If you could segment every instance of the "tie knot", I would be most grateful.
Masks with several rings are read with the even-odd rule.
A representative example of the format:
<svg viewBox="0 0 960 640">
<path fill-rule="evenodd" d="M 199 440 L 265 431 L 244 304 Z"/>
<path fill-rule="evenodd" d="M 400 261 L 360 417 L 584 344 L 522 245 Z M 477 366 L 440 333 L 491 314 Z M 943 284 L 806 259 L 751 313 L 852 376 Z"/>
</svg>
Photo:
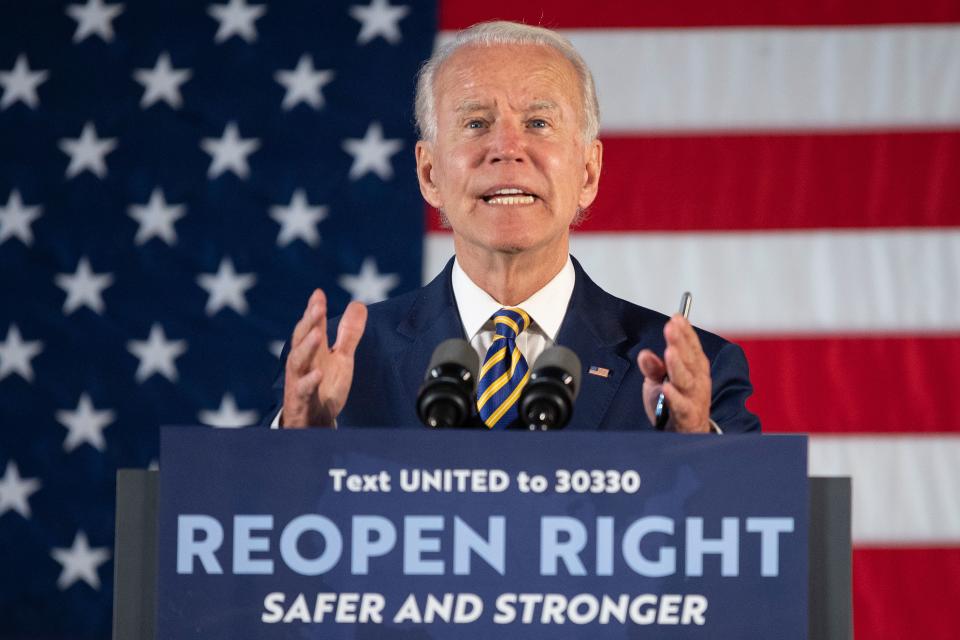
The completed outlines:
<svg viewBox="0 0 960 640">
<path fill-rule="evenodd" d="M 530 322 L 530 316 L 520 308 L 503 308 L 493 315 L 496 335 L 501 336 L 513 340 L 529 326 Z"/>
</svg>

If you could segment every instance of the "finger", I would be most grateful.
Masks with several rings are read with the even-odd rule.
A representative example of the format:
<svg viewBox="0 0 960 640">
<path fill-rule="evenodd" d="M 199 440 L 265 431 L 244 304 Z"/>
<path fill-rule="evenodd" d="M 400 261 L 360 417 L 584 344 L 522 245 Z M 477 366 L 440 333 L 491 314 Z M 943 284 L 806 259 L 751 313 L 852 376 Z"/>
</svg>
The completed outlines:
<svg viewBox="0 0 960 640">
<path fill-rule="evenodd" d="M 304 313 L 294 329 L 291 341 L 291 349 L 296 347 L 306 336 L 316 323 L 318 305 L 325 307 L 325 297 L 321 289 L 315 289 L 308 300 Z"/>
<path fill-rule="evenodd" d="M 321 289 L 317 289 L 314 294 L 316 297 L 313 314 L 316 325 L 318 329 L 318 334 L 317 339 L 322 348 L 327 348 L 329 344 L 327 333 L 327 300 L 325 294 Z"/>
<path fill-rule="evenodd" d="M 659 384 L 663 379 L 667 371 L 664 361 L 655 354 L 649 349 L 644 349 L 638 354 L 637 361 L 638 365 L 645 378 L 651 381 Z"/>
<path fill-rule="evenodd" d="M 307 374 L 297 380 L 295 384 L 295 394 L 300 400 L 305 400 L 311 397 L 315 392 L 322 380 L 322 371 L 318 369 L 314 369 Z"/>
<path fill-rule="evenodd" d="M 354 301 L 348 305 L 339 323 L 337 337 L 333 350 L 352 358 L 364 331 L 368 314 L 366 306 L 359 302 Z"/>
<path fill-rule="evenodd" d="M 698 336 L 695 330 L 688 320 L 677 314 L 667 324 L 664 329 L 664 335 L 668 345 L 667 350 L 672 350 L 678 358 L 666 360 L 670 377 L 681 387 L 686 389 L 692 383 L 691 378 L 695 379 L 709 375 L 709 362 L 704 353 Z M 678 370 L 682 366 L 689 373 L 690 377 Z M 678 369 L 675 379 L 674 367 Z"/>
<path fill-rule="evenodd" d="M 692 324 L 681 315 L 677 314 L 670 320 L 665 328 L 665 337 L 668 343 L 681 349 L 680 356 L 688 367 L 694 370 L 702 368 L 701 358 L 705 358 L 699 338 Z"/>
<path fill-rule="evenodd" d="M 290 349 L 293 350 L 298 346 L 313 327 L 313 322 L 310 316 L 311 307 L 308 305 L 300 319 L 295 326 L 290 342 Z"/>
<path fill-rule="evenodd" d="M 313 329 L 301 340 L 300 344 L 289 352 L 287 360 L 287 370 L 300 374 L 306 373 L 309 369 L 320 343 L 318 338 L 319 334 L 318 330 Z"/>
<path fill-rule="evenodd" d="M 692 407 L 692 402 L 682 389 L 671 381 L 664 383 L 662 391 L 670 406 L 671 414 L 676 418 L 686 415 Z"/>
<path fill-rule="evenodd" d="M 683 358 L 682 348 L 671 345 L 666 348 L 664 355 L 665 362 L 670 380 L 676 387 L 685 391 L 690 389 L 695 381 L 695 376 Z"/>
</svg>

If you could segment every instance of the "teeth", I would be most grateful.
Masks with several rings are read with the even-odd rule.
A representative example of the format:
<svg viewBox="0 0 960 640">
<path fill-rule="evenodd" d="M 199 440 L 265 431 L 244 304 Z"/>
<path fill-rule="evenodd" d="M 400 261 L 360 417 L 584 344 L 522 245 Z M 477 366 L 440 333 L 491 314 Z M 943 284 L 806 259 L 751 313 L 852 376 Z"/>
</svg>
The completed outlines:
<svg viewBox="0 0 960 640">
<path fill-rule="evenodd" d="M 498 205 L 523 205 L 532 204 L 536 198 L 534 195 L 529 194 L 518 188 L 502 188 L 492 192 L 488 195 L 484 196 L 484 200 L 489 204 Z"/>
<path fill-rule="evenodd" d="M 534 196 L 528 195 L 521 195 L 519 196 L 511 195 L 505 196 L 495 196 L 487 199 L 488 204 L 497 205 L 514 205 L 533 204 L 535 200 Z"/>
</svg>

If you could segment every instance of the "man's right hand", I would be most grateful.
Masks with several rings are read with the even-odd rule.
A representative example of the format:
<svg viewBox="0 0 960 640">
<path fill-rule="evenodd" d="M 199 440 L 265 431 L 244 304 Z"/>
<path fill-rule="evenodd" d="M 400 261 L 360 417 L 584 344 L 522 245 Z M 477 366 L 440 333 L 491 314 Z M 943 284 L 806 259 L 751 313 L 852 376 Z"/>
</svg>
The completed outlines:
<svg viewBox="0 0 960 640">
<path fill-rule="evenodd" d="M 339 325 L 335 344 L 329 348 L 327 333 L 327 306 L 325 294 L 317 288 L 311 296 L 303 316 L 295 327 L 286 363 L 284 391 L 281 425 L 285 428 L 301 428 L 311 426 L 334 426 L 337 417 L 346 403 L 352 383 L 355 350 L 363 333 L 367 318 L 367 308 L 360 302 L 351 302 L 342 316 Z"/>
</svg>

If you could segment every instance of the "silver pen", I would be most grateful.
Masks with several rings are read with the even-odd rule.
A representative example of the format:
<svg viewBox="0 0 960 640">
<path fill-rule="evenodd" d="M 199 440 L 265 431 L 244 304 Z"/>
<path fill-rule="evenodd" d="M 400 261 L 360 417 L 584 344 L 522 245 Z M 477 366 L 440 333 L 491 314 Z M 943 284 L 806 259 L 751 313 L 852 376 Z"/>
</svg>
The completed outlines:
<svg viewBox="0 0 960 640">
<path fill-rule="evenodd" d="M 657 430 L 663 430 L 669 420 L 669 405 L 662 391 L 660 392 L 655 409 L 655 426 Z M 688 319 L 692 303 L 692 296 L 690 292 L 684 292 L 681 297 L 679 312 L 685 319 Z M 669 376 L 665 376 L 662 383 L 666 383 L 669 379 Z"/>
</svg>

